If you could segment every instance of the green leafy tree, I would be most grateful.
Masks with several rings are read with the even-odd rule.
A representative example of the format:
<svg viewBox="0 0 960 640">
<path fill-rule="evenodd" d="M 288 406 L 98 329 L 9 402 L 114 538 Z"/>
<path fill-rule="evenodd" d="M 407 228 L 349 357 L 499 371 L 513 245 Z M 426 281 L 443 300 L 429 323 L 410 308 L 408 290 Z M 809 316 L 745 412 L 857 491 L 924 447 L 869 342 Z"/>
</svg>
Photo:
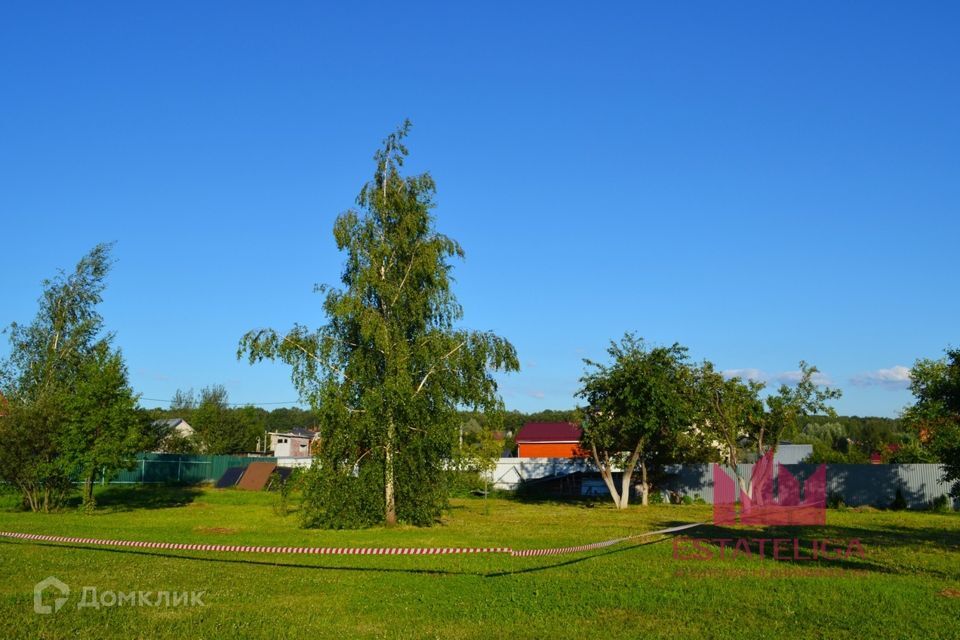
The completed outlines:
<svg viewBox="0 0 960 640">
<path fill-rule="evenodd" d="M 256 408 L 247 406 L 242 409 L 231 408 L 227 391 L 222 385 L 212 385 L 202 389 L 197 407 L 191 414 L 191 425 L 194 429 L 193 437 L 198 451 L 208 455 L 221 455 L 249 451 L 253 451 L 258 436 L 262 436 L 264 423 Z"/>
<path fill-rule="evenodd" d="M 265 420 L 265 429 L 274 432 L 289 431 L 296 428 L 306 429 L 315 427 L 317 424 L 317 417 L 313 412 L 296 407 L 278 408 L 270 411 Z"/>
<path fill-rule="evenodd" d="M 65 414 L 64 407 L 67 395 L 57 394 L 48 389 L 42 396 L 26 401 L 13 395 L 6 414 L 0 421 L 0 475 L 5 482 L 20 491 L 24 505 L 32 511 L 50 512 L 59 508 L 72 490 L 72 482 L 62 456 L 62 449 L 60 445 L 60 432 Z"/>
<path fill-rule="evenodd" d="M 904 411 L 904 418 L 916 431 L 924 447 L 939 458 L 945 469 L 944 480 L 952 483 L 951 495 L 960 499 L 960 349 L 947 349 L 945 357 L 937 360 L 925 359 L 918 360 L 911 370 L 911 391 L 916 399 L 915 403 Z"/>
<path fill-rule="evenodd" d="M 74 392 L 67 400 L 63 436 L 63 450 L 72 475 L 80 478 L 83 484 L 83 505 L 89 509 L 95 506 L 93 487 L 98 476 L 111 477 L 121 469 L 131 467 L 135 460 L 135 454 L 150 445 L 149 418 L 137 408 L 138 399 L 128 385 L 126 368 L 119 351 L 110 349 L 106 343 L 100 343 L 90 358 L 82 365 Z"/>
<path fill-rule="evenodd" d="M 816 382 L 817 368 L 800 361 L 800 380 L 792 387 L 783 383 L 776 392 L 763 399 L 760 393 L 766 388 L 764 383 L 751 380 L 745 381 L 738 377 L 727 378 L 706 361 L 697 373 L 699 396 L 700 415 L 698 427 L 707 439 L 712 439 L 723 451 L 722 460 L 732 467 L 742 491 L 753 498 L 752 484 L 740 474 L 737 466 L 742 460 L 742 452 L 751 451 L 758 457 L 770 450 L 776 450 L 782 436 L 811 414 L 825 413 L 835 415 L 826 402 L 841 396 L 840 390 L 822 386 Z"/>
<path fill-rule="evenodd" d="M 490 370 L 517 370 L 519 366 L 513 346 L 491 332 L 468 331 L 457 327 L 463 313 L 451 289 L 451 259 L 464 257 L 459 243 L 435 230 L 433 214 L 435 183 L 428 173 L 406 177 L 400 173 L 407 151 L 403 141 L 410 127 L 409 122 L 385 139 L 383 148 L 376 153 L 374 178 L 360 189 L 356 209 L 340 214 L 333 228 L 337 247 L 346 254 L 341 289 L 319 286 L 328 323 L 314 332 L 298 324 L 284 334 L 271 329 L 250 331 L 241 340 L 237 357 L 278 359 L 291 366 L 293 383 L 318 414 L 322 436 L 318 462 L 305 487 L 305 523 L 309 526 L 359 526 L 382 522 L 391 525 L 401 520 L 417 524 L 433 523 L 446 503 L 447 492 L 443 478 L 443 462 L 449 458 L 461 408 L 495 412 L 503 408 Z"/>
<path fill-rule="evenodd" d="M 58 508 L 72 489 L 72 479 L 79 465 L 91 460 L 85 450 L 92 447 L 87 430 L 93 418 L 86 413 L 107 411 L 111 408 L 99 405 L 93 398 L 115 397 L 106 391 L 116 380 L 108 379 L 122 363 L 108 357 L 112 335 L 104 332 L 102 318 L 97 311 L 110 267 L 110 244 L 99 244 L 83 257 L 71 273 L 60 272 L 53 280 L 45 280 L 37 314 L 30 325 L 12 324 L 7 330 L 11 345 L 10 356 L 3 366 L 2 391 L 10 403 L 9 414 L 0 424 L 0 476 L 23 493 L 25 503 L 34 511 L 48 511 Z M 108 451 L 124 451 L 124 442 L 110 440 L 125 430 L 108 430 L 96 438 L 96 449 L 106 460 Z M 122 413 L 130 406 L 130 398 L 118 392 L 126 384 L 113 384 Z"/>
<path fill-rule="evenodd" d="M 642 340 L 629 333 L 618 343 L 612 342 L 607 351 L 611 361 L 607 364 L 584 360 L 591 372 L 584 375 L 578 396 L 586 400 L 587 406 L 584 410 L 582 443 L 590 452 L 617 508 L 628 508 L 633 473 L 639 468 L 641 501 L 644 506 L 649 502 L 651 464 L 673 453 L 682 432 L 691 427 L 694 411 L 693 374 L 687 360 L 687 349 L 677 344 L 667 347 L 648 347 Z M 617 489 L 613 476 L 616 467 L 622 468 L 621 487 Z"/>
</svg>

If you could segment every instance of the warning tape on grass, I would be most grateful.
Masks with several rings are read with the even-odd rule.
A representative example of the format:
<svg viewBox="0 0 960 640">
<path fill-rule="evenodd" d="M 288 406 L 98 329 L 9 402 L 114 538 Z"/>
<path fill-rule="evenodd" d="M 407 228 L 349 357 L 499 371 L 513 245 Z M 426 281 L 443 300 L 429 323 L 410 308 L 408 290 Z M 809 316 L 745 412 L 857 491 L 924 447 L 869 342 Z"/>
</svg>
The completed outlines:
<svg viewBox="0 0 960 640">
<path fill-rule="evenodd" d="M 632 535 L 615 539 L 578 546 L 538 549 L 513 549 L 509 547 L 291 547 L 202 544 L 139 541 L 73 537 L 11 532 L 0 532 L 0 537 L 30 541 L 64 543 L 104 546 L 188 551 L 277 554 L 338 555 L 417 555 L 492 554 L 507 554 L 514 557 L 547 556 L 575 553 L 604 548 L 640 538 L 673 533 L 699 526 L 704 523 L 695 523 Z"/>
</svg>

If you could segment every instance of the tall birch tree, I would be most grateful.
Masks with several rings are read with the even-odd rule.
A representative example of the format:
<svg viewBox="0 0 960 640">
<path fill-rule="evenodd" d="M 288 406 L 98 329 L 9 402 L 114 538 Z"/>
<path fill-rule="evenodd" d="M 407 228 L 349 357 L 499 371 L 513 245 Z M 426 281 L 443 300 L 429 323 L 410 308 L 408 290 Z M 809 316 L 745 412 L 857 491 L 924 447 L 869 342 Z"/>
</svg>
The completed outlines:
<svg viewBox="0 0 960 640">
<path fill-rule="evenodd" d="M 451 288 L 452 260 L 465 256 L 460 244 L 436 230 L 433 212 L 436 186 L 430 174 L 402 175 L 401 170 L 408 152 L 403 142 L 410 129 L 409 120 L 387 138 L 375 155 L 374 178 L 362 187 L 354 208 L 339 215 L 333 227 L 337 248 L 346 255 L 339 288 L 318 285 L 327 322 L 315 331 L 298 324 L 286 332 L 264 329 L 249 331 L 240 341 L 238 357 L 246 356 L 251 363 L 265 358 L 289 364 L 295 386 L 320 416 L 321 439 L 315 464 L 306 486 L 304 515 L 306 526 L 349 527 L 404 521 L 421 525 L 436 521 L 447 500 L 443 463 L 449 456 L 460 421 L 459 408 L 486 411 L 503 410 L 491 370 L 516 371 L 520 367 L 512 344 L 489 331 L 469 331 L 458 326 L 463 314 Z"/>
</svg>

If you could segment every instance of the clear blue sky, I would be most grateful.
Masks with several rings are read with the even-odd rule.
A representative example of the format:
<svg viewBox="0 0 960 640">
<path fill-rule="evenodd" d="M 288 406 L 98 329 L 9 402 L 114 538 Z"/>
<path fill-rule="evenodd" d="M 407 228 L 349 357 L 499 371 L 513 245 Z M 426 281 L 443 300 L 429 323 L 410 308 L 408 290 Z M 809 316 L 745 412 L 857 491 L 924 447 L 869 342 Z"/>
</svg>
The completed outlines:
<svg viewBox="0 0 960 640">
<path fill-rule="evenodd" d="M 806 358 L 845 391 L 836 408 L 846 414 L 894 415 L 910 398 L 898 369 L 960 342 L 960 259 L 960 4 L 946 2 L 698 3 L 441 3 L 435 4 L 169 2 L 153 3 L 4 3 L 0 15 L 0 324 L 32 319 L 40 281 L 74 262 L 98 241 L 117 241 L 103 313 L 124 352 L 134 387 L 147 398 L 169 398 L 176 389 L 224 383 L 233 402 L 283 402 L 297 399 L 284 367 L 236 362 L 237 340 L 248 328 L 324 322 L 312 284 L 337 281 L 341 262 L 331 235 L 333 221 L 372 173 L 371 156 L 383 137 L 407 116 L 413 120 L 410 170 L 431 170 L 439 185 L 438 227 L 464 244 L 468 257 L 455 271 L 467 327 L 496 330 L 517 346 L 524 369 L 501 382 L 506 406 L 522 410 L 572 407 L 584 357 L 602 358 L 607 342 L 630 329 L 655 342 L 688 344 L 694 357 L 776 380 Z"/>
</svg>

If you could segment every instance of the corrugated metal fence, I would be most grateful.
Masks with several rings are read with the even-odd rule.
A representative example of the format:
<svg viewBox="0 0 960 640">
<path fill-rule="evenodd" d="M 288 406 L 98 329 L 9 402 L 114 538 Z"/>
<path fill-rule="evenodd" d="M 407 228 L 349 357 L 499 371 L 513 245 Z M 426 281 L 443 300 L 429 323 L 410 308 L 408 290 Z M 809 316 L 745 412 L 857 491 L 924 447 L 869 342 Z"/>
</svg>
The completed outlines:
<svg viewBox="0 0 960 640">
<path fill-rule="evenodd" d="M 841 497 L 846 504 L 852 506 L 889 506 L 899 489 L 910 508 L 922 508 L 939 496 L 949 494 L 950 484 L 942 481 L 943 467 L 936 464 L 902 464 L 858 465 L 828 464 L 827 469 L 827 492 Z M 501 458 L 490 477 L 495 488 L 503 490 L 516 490 L 525 482 L 579 472 L 593 474 L 598 472 L 592 462 L 585 459 Z M 658 486 L 667 501 L 670 491 L 679 496 L 699 497 L 712 505 L 713 499 L 713 484 L 712 465 L 708 464 L 669 465 L 666 469 L 667 476 Z M 819 466 L 812 464 L 790 464 L 784 465 L 802 484 Z M 738 470 L 743 477 L 749 478 L 753 470 L 753 464 L 738 465 Z M 606 489 L 599 485 L 602 494 Z"/>
<path fill-rule="evenodd" d="M 106 481 L 111 484 L 133 484 L 174 483 L 193 484 L 217 481 L 228 467 L 245 467 L 254 462 L 259 461 L 276 462 L 276 457 L 254 457 L 219 455 L 202 455 L 141 453 L 136 456 L 136 464 L 132 469 L 122 471 L 114 478 Z"/>
<path fill-rule="evenodd" d="M 909 508 L 922 508 L 941 495 L 949 494 L 950 484 L 942 481 L 943 467 L 937 464 L 827 464 L 827 494 L 841 497 L 846 504 L 852 506 L 889 506 L 899 489 Z M 662 487 L 665 491 L 673 491 L 682 496 L 701 497 L 708 503 L 713 503 L 713 485 L 712 466 L 708 464 L 693 465 L 675 465 L 667 468 L 668 476 Z M 785 466 L 802 484 L 820 465 L 808 464 L 790 464 Z M 750 478 L 753 468 L 752 464 L 737 465 L 739 473 L 746 478 Z"/>
</svg>

